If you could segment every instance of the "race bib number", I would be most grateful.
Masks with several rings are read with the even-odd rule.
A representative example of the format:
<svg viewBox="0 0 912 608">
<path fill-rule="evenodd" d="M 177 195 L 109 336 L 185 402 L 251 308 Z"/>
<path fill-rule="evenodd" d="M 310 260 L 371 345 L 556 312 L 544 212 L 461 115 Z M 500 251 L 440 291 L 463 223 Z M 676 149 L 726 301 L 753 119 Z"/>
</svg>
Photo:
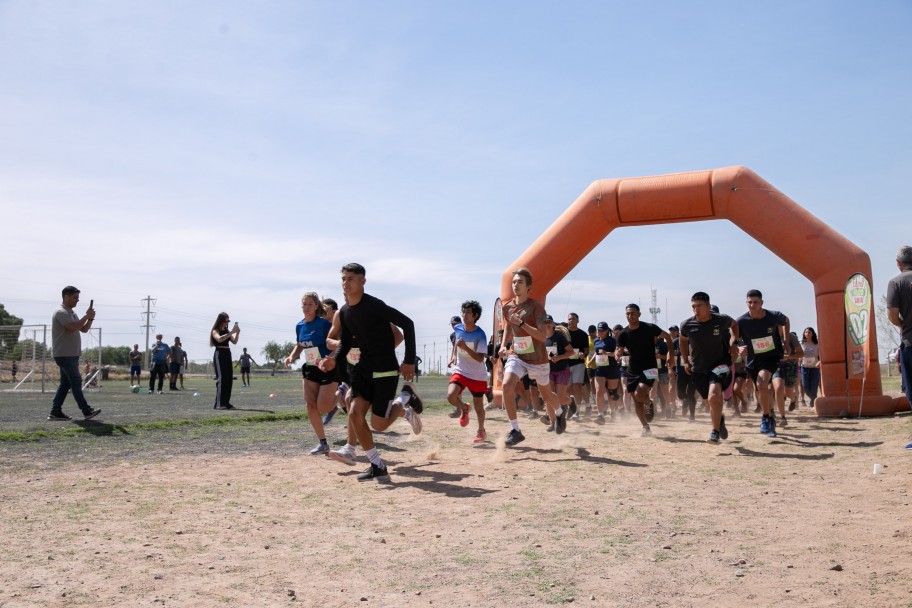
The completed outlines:
<svg viewBox="0 0 912 608">
<path fill-rule="evenodd" d="M 815 357 L 803 357 L 802 360 L 802 366 L 808 368 L 812 367 L 816 367 L 817 361 Z"/>
<path fill-rule="evenodd" d="M 597 366 L 606 366 L 610 364 L 609 358 L 609 354 L 596 354 L 595 361 Z"/>
<path fill-rule="evenodd" d="M 751 339 L 751 343 L 755 354 L 759 354 L 773 351 L 775 347 L 773 338 L 771 336 L 761 338 Z"/>
<path fill-rule="evenodd" d="M 571 359 L 576 360 L 580 359 L 581 355 L 581 350 L 579 349 L 573 349 L 574 353 L 570 358 Z"/>
<path fill-rule="evenodd" d="M 513 349 L 515 354 L 531 354 L 535 352 L 533 340 L 530 336 L 515 336 L 513 340 Z"/>
<path fill-rule="evenodd" d="M 361 355 L 360 349 L 356 347 L 350 349 L 346 356 L 347 362 L 352 365 L 356 365 L 359 363 Z"/>
<path fill-rule="evenodd" d="M 464 343 L 464 346 L 457 349 L 457 355 L 460 360 L 474 360 L 469 353 L 473 353 L 476 352 L 473 345 L 474 344 Z"/>
<path fill-rule="evenodd" d="M 718 376 L 730 373 L 730 368 L 726 365 L 718 365 L 712 369 L 712 373 Z"/>
<path fill-rule="evenodd" d="M 549 355 L 550 356 L 556 356 L 557 354 L 557 347 L 553 345 L 551 346 L 547 346 L 546 348 Z"/>
<path fill-rule="evenodd" d="M 305 361 L 305 365 L 309 365 L 313 366 L 317 365 L 317 362 L 322 358 L 319 351 L 319 348 L 315 347 L 309 347 L 304 349 L 303 353 Z"/>
<path fill-rule="evenodd" d="M 664 365 L 664 361 L 663 359 L 656 357 L 657 368 L 662 368 Z"/>
<path fill-rule="evenodd" d="M 649 380 L 654 380 L 658 378 L 658 370 L 656 369 L 648 369 L 643 371 L 643 376 Z"/>
<path fill-rule="evenodd" d="M 629 355 L 625 355 L 621 357 L 620 365 L 623 367 L 628 367 L 630 358 Z"/>
</svg>

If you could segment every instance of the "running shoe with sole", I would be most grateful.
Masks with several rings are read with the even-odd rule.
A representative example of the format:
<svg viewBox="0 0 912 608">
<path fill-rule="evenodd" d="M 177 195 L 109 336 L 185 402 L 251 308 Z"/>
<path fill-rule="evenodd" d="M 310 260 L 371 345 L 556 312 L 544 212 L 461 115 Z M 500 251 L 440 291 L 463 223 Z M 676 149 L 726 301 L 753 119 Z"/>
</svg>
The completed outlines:
<svg viewBox="0 0 912 608">
<path fill-rule="evenodd" d="M 410 395 L 408 403 L 406 405 L 410 407 L 415 412 L 419 414 L 423 413 L 423 401 L 414 389 L 411 384 L 405 383 L 402 388 L 402 392 L 406 392 Z"/>
<path fill-rule="evenodd" d="M 62 412 L 52 412 L 47 418 L 47 420 L 52 421 L 69 421 L 73 419 Z"/>
<path fill-rule="evenodd" d="M 95 417 L 102 412 L 100 408 L 96 408 L 94 409 L 90 409 L 89 413 L 84 413 L 84 419 L 87 420 L 91 419 Z"/>
<path fill-rule="evenodd" d="M 603 425 L 605 424 L 605 416 L 602 414 L 598 414 L 595 420 L 596 424 Z"/>
<path fill-rule="evenodd" d="M 788 422 L 785 416 L 782 416 L 780 421 L 783 428 L 788 426 Z"/>
<path fill-rule="evenodd" d="M 333 409 L 326 413 L 322 418 L 322 425 L 328 425 L 334 417 L 339 408 L 333 407 Z"/>
<path fill-rule="evenodd" d="M 461 414 L 459 418 L 459 423 L 461 427 L 466 427 L 469 423 L 469 409 L 468 405 L 463 405 Z"/>
<path fill-rule="evenodd" d="M 794 411 L 796 407 L 796 404 L 794 400 L 789 400 L 788 409 L 788 411 Z"/>
<path fill-rule="evenodd" d="M 645 413 L 645 418 L 647 422 L 651 422 L 654 418 L 655 412 L 654 401 L 650 400 L 643 405 Z"/>
<path fill-rule="evenodd" d="M 776 428 L 776 418 L 773 416 L 769 416 L 769 423 L 767 435 L 768 437 L 773 438 L 777 437 Z"/>
<path fill-rule="evenodd" d="M 642 437 L 648 437 L 652 435 L 651 430 L 649 426 L 645 426 L 647 427 L 643 427 L 643 428 L 640 435 Z"/>
<path fill-rule="evenodd" d="M 521 431 L 511 429 L 506 438 L 505 442 L 506 446 L 510 447 L 515 446 L 525 440 L 525 438 Z"/>
<path fill-rule="evenodd" d="M 569 417 L 572 418 L 576 416 L 579 408 L 578 408 L 574 397 L 571 396 L 571 401 L 569 407 Z"/>
<path fill-rule="evenodd" d="M 723 414 L 720 421 L 719 432 L 719 437 L 723 440 L 728 440 L 728 432 L 727 428 L 725 424 L 725 418 Z"/>
<path fill-rule="evenodd" d="M 324 442 L 320 442 L 317 446 L 310 450 L 311 455 L 320 455 L 329 454 L 330 450 L 328 443 Z"/>
<path fill-rule="evenodd" d="M 713 444 L 719 444 L 720 437 L 719 435 L 719 431 L 715 430 L 713 430 L 710 435 L 707 441 L 708 443 Z"/>
<path fill-rule="evenodd" d="M 561 434 L 565 432 L 567 423 L 568 407 L 563 408 L 561 413 L 556 419 L 556 426 L 555 430 L 557 434 Z"/>
<path fill-rule="evenodd" d="M 406 406 L 405 411 L 405 418 L 407 422 L 411 425 L 413 433 L 418 436 L 422 431 L 422 424 L 421 420 L 420 415 L 409 406 Z"/>
<path fill-rule="evenodd" d="M 761 417 L 760 430 L 760 434 L 768 434 L 770 428 L 769 417 L 765 415 Z"/>
<path fill-rule="evenodd" d="M 344 447 L 337 450 L 329 451 L 327 455 L 330 459 L 353 467 L 356 463 L 354 452 L 347 451 Z"/>
<path fill-rule="evenodd" d="M 363 473 L 357 476 L 357 481 L 364 481 L 376 479 L 385 479 L 389 477 L 387 466 L 378 466 L 371 463 L 370 467 Z"/>
<path fill-rule="evenodd" d="M 540 422 L 543 424 L 548 425 L 552 424 L 550 419 L 548 415 L 543 415 L 539 417 Z"/>
<path fill-rule="evenodd" d="M 552 423 L 546 428 L 546 432 L 554 432 L 555 430 L 555 425 L 556 424 Z"/>
<path fill-rule="evenodd" d="M 478 432 L 473 440 L 473 443 L 481 443 L 485 441 L 487 436 L 487 432 L 483 430 Z"/>
</svg>

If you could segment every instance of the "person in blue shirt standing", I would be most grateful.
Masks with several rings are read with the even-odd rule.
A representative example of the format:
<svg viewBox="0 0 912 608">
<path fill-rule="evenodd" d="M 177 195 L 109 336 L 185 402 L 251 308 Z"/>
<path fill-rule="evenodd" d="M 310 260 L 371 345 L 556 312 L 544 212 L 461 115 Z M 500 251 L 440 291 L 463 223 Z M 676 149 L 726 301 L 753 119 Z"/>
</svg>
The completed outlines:
<svg viewBox="0 0 912 608">
<path fill-rule="evenodd" d="M 149 390 L 148 394 L 153 394 L 156 377 L 158 378 L 158 393 L 162 394 L 163 383 L 167 368 L 167 362 L 170 351 L 170 347 L 162 341 L 162 334 L 157 334 L 155 343 L 151 349 L 151 364 Z"/>
</svg>

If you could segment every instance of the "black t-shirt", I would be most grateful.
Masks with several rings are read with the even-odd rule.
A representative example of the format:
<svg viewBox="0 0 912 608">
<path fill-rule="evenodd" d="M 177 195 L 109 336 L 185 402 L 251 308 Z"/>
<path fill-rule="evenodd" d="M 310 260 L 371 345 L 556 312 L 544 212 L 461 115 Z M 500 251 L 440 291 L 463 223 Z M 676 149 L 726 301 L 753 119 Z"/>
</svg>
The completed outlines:
<svg viewBox="0 0 912 608">
<path fill-rule="evenodd" d="M 779 327 L 788 324 L 788 319 L 782 312 L 764 309 L 766 314 L 761 319 L 753 319 L 748 312 L 737 319 L 740 335 L 744 340 L 748 350 L 746 365 L 753 368 L 755 359 L 782 359 L 784 352 Z"/>
<path fill-rule="evenodd" d="M 570 334 L 570 345 L 576 350 L 582 351 L 579 359 L 569 359 L 569 365 L 572 366 L 584 364 L 589 345 L 589 338 L 588 333 L 578 328 L 575 330 L 568 330 Z"/>
<path fill-rule="evenodd" d="M 662 332 L 661 328 L 651 323 L 641 322 L 635 330 L 627 327 L 620 332 L 617 342 L 619 347 L 626 347 L 630 357 L 628 365 L 629 374 L 639 374 L 648 369 L 656 369 L 655 345 L 656 339 Z"/>
<path fill-rule="evenodd" d="M 615 352 L 617 345 L 615 340 L 611 335 L 607 335 L 604 340 L 598 337 L 593 340 L 595 354 L 597 354 L 601 351 L 602 353 Z M 607 363 L 606 367 L 611 368 L 618 368 L 618 363 L 615 357 L 607 357 Z M 599 365 L 596 360 L 596 367 L 604 367 Z M 594 353 L 590 353 L 591 356 Z"/>
<path fill-rule="evenodd" d="M 403 364 L 414 364 L 416 352 L 414 324 L 410 318 L 376 298 L 364 293 L 361 300 L 355 306 L 343 305 L 340 311 L 341 328 L 340 343 L 336 351 L 329 356 L 338 362 L 342 361 L 354 345 L 353 340 L 356 335 L 360 352 L 359 365 L 371 372 L 382 372 L 398 370 L 399 365 L 395 352 L 394 337 L 390 322 L 403 330 L 405 349 Z"/>
<path fill-rule="evenodd" d="M 567 346 L 571 344 L 569 340 L 559 331 L 555 331 L 552 335 L 545 340 L 545 345 L 550 354 L 553 350 L 557 356 L 558 355 L 565 353 Z M 556 362 L 550 361 L 550 372 L 559 372 L 569 368 L 570 362 L 566 359 L 562 359 Z"/>
<path fill-rule="evenodd" d="M 730 338 L 730 328 L 733 321 L 728 315 L 712 313 L 710 319 L 701 323 L 693 316 L 681 323 L 680 328 L 680 335 L 688 340 L 688 353 L 682 353 L 682 357 L 687 357 L 690 363 L 691 371 L 701 373 L 711 372 L 716 366 L 725 364 L 723 350 L 727 349 Z"/>
</svg>

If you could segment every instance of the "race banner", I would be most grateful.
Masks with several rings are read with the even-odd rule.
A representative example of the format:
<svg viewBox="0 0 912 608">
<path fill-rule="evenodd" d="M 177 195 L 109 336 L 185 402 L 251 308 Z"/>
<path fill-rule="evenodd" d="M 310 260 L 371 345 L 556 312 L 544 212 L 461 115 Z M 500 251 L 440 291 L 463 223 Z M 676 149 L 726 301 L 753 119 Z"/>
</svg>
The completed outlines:
<svg viewBox="0 0 912 608">
<path fill-rule="evenodd" d="M 845 304 L 847 331 L 846 351 L 847 378 L 865 377 L 867 372 L 869 356 L 869 329 L 872 311 L 872 296 L 870 284 L 862 274 L 856 273 L 848 279 L 845 289 Z"/>
</svg>

